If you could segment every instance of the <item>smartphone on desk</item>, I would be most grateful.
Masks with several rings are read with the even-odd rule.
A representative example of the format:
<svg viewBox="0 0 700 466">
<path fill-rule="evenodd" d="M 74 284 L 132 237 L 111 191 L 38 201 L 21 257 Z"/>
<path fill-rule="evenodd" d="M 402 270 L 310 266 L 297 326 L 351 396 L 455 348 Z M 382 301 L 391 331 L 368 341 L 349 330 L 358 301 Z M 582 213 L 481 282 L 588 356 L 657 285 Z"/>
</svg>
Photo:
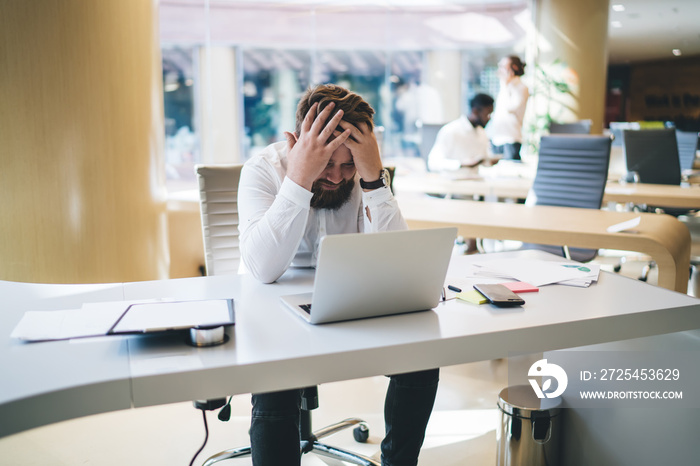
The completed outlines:
<svg viewBox="0 0 700 466">
<path fill-rule="evenodd" d="M 474 288 L 493 304 L 499 306 L 512 306 L 525 304 L 525 302 L 521 297 L 503 285 L 499 284 L 475 284 Z"/>
</svg>

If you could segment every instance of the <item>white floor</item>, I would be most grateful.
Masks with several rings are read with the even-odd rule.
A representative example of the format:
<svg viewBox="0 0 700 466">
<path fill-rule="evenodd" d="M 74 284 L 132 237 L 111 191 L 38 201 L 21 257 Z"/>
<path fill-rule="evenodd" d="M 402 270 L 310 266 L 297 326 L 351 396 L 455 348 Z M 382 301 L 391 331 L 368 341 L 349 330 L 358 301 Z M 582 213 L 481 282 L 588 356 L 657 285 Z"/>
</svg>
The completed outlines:
<svg viewBox="0 0 700 466">
<path fill-rule="evenodd" d="M 84 465 L 121 466 L 126 464 L 173 465 L 187 465 L 204 440 L 203 415 L 188 402 L 168 405 L 109 413 L 58 423 L 0 439 L 0 464 L 17 466 L 50 465 Z M 538 355 L 528 357 L 495 360 L 442 368 L 440 388 L 420 459 L 420 466 L 482 465 L 494 465 L 496 456 L 496 430 L 499 420 L 499 413 L 496 407 L 499 392 L 508 385 L 508 364 L 529 367 Z M 350 429 L 324 439 L 327 443 L 378 458 L 380 441 L 383 435 L 383 402 L 388 379 L 383 376 L 320 385 L 320 408 L 314 411 L 314 427 L 318 428 L 348 417 L 362 417 L 371 424 L 370 440 L 366 445 L 354 442 Z M 201 465 L 206 458 L 219 451 L 246 444 L 251 400 L 247 394 L 234 397 L 231 421 L 225 423 L 218 420 L 214 411 L 207 414 L 210 434 L 207 446 L 194 463 Z M 305 455 L 302 465 L 306 466 L 344 464 L 312 455 Z M 636 278 L 645 262 L 628 260 L 621 273 Z M 617 260 L 613 254 L 597 260 L 609 270 Z M 234 465 L 250 465 L 249 458 L 219 463 Z M 653 271 L 648 282 L 656 283 L 656 275 Z M 12 422 L 5 418 L 0 422 Z"/>
<path fill-rule="evenodd" d="M 196 410 L 190 402 L 109 413 L 59 423 L 0 439 L 0 464 L 15 465 L 94 465 L 113 466 L 129 464 L 170 465 L 186 465 L 203 442 L 204 430 L 201 411 Z M 495 432 L 499 421 L 496 403 L 499 391 L 508 385 L 507 376 L 508 361 L 504 359 L 443 368 L 438 396 L 421 455 L 420 465 L 495 464 Z M 323 440 L 329 444 L 378 458 L 383 431 L 382 409 L 388 379 L 383 376 L 320 385 L 320 408 L 314 411 L 314 427 L 318 428 L 349 417 L 361 417 L 370 423 L 370 438 L 367 444 L 356 444 L 349 429 Z M 210 436 L 206 447 L 194 463 L 201 465 L 206 458 L 219 451 L 246 444 L 250 408 L 249 395 L 234 396 L 231 420 L 225 423 L 218 420 L 214 411 L 207 414 Z M 308 466 L 340 463 L 313 455 L 305 455 L 302 464 Z M 240 459 L 220 463 L 235 465 L 250 465 L 250 459 Z"/>
</svg>

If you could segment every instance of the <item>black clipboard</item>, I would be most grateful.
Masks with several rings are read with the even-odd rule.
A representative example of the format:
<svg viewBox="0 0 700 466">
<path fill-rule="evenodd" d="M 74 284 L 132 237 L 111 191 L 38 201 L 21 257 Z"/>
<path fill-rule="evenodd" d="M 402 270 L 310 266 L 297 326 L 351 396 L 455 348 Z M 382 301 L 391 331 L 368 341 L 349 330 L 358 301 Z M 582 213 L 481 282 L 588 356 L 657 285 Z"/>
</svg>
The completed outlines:
<svg viewBox="0 0 700 466">
<path fill-rule="evenodd" d="M 193 329 L 203 329 L 235 325 L 235 311 L 233 299 L 211 299 L 207 300 L 183 301 L 164 301 L 130 304 L 107 332 L 108 335 L 125 334 L 141 334 Z"/>
</svg>

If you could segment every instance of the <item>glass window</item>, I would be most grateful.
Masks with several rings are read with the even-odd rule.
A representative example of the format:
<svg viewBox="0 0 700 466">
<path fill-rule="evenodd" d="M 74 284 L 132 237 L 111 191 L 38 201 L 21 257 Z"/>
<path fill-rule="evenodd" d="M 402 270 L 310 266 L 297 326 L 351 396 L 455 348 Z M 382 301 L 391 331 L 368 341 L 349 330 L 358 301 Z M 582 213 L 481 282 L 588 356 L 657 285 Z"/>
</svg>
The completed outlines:
<svg viewBox="0 0 700 466">
<path fill-rule="evenodd" d="M 244 157 L 248 158 L 271 143 L 284 139 L 283 131 L 293 131 L 297 104 L 300 94 L 310 85 L 311 55 L 309 51 L 257 49 L 246 48 L 242 50 L 244 126 Z"/>
<path fill-rule="evenodd" d="M 162 51 L 164 104 L 166 183 L 169 191 L 177 190 L 193 186 L 194 180 L 193 165 L 200 160 L 200 150 L 195 130 L 194 103 L 194 64 L 192 47 L 172 46 L 163 46 Z"/>
<path fill-rule="evenodd" d="M 245 158 L 249 157 L 273 142 L 283 140 L 283 131 L 291 131 L 295 127 L 296 107 L 299 97 L 312 83 L 310 76 L 314 76 L 313 83 L 335 83 L 362 95 L 375 110 L 375 125 L 382 152 L 391 156 L 415 156 L 417 150 L 415 138 L 416 124 L 420 117 L 420 102 L 414 104 L 409 101 L 409 87 L 420 85 L 422 66 L 422 52 L 344 51 L 331 50 L 311 51 L 259 49 L 245 48 L 242 54 L 244 108 L 245 120 Z"/>
<path fill-rule="evenodd" d="M 376 132 L 383 158 L 420 158 L 426 151 L 423 125 L 439 126 L 468 111 L 468 99 L 481 92 L 497 97 L 498 83 L 495 73 L 497 62 L 524 41 L 526 27 L 521 19 L 529 17 L 525 0 L 514 0 L 492 9 L 478 3 L 450 1 L 428 5 L 413 2 L 376 5 L 371 2 L 348 2 L 340 9 L 332 2 L 256 2 L 232 0 L 225 2 L 160 2 L 166 137 L 168 189 L 195 189 L 193 165 L 206 159 L 208 163 L 241 163 L 272 142 L 285 139 L 283 133 L 294 128 L 297 99 L 312 84 L 334 82 L 362 95 L 375 109 Z"/>
</svg>

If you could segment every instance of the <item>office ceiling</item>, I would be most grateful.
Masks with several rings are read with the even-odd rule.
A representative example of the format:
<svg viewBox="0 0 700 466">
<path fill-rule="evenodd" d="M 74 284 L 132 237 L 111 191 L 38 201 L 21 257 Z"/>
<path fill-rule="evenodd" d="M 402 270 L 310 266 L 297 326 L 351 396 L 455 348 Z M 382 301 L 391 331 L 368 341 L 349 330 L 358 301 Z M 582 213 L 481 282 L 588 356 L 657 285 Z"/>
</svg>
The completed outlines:
<svg viewBox="0 0 700 466">
<path fill-rule="evenodd" d="M 515 43 L 525 33 L 523 20 L 531 0 L 209 0 L 161 0 L 161 35 L 165 43 L 182 40 L 194 42 L 209 40 L 213 43 L 229 42 L 279 48 L 279 44 L 285 44 L 287 48 L 329 46 L 342 49 L 392 48 L 400 50 L 443 48 L 477 48 L 486 44 L 497 47 Z M 700 55 L 700 0 L 611 0 L 609 34 L 609 63 L 620 64 L 674 58 L 674 48 L 684 57 Z M 614 11 L 613 5 L 624 5 L 624 11 Z"/>
<path fill-rule="evenodd" d="M 700 0 L 611 0 L 611 5 L 624 5 L 624 11 L 618 12 L 611 9 L 609 32 L 609 62 L 616 64 L 674 58 L 673 49 L 679 49 L 682 56 L 700 55 Z"/>
</svg>

